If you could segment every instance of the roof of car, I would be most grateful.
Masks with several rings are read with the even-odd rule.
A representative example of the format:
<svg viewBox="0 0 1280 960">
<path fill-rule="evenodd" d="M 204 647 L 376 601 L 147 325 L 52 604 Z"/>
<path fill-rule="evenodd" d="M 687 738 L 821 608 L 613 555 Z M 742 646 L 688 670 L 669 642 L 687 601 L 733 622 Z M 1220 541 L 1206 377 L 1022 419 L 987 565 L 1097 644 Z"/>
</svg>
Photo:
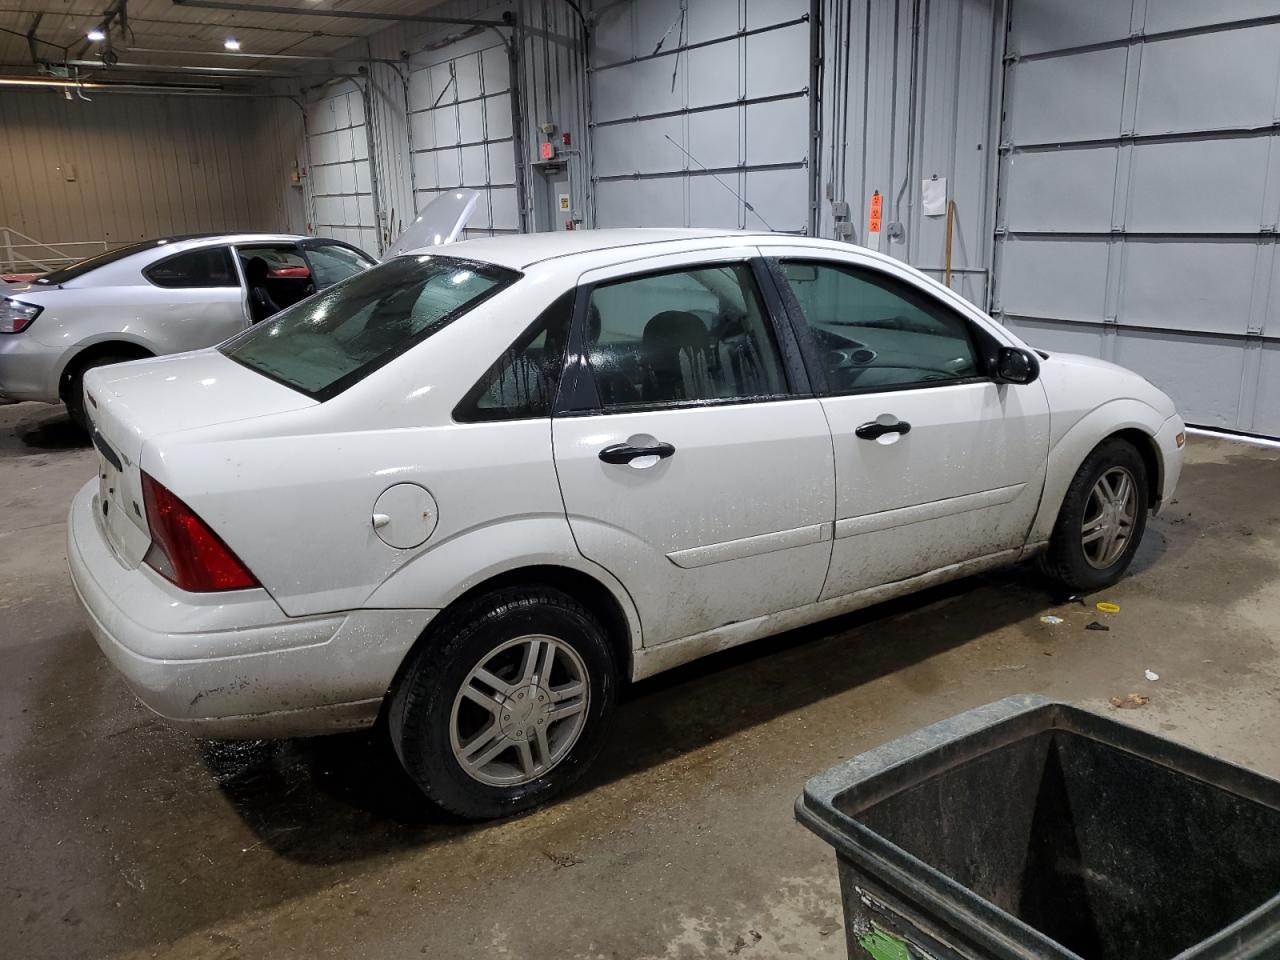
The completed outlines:
<svg viewBox="0 0 1280 960">
<path fill-rule="evenodd" d="M 190 246 L 198 246 L 200 242 L 242 243 L 249 242 L 294 242 L 308 238 L 304 236 L 281 233 L 247 233 L 216 234 L 212 233 L 172 237 L 159 242 L 165 245 L 184 244 L 190 242 Z"/>
<path fill-rule="evenodd" d="M 761 235 L 747 231 L 683 228 L 626 228 L 622 229 L 595 229 L 495 236 L 461 241 L 449 245 L 448 255 L 474 259 L 518 269 L 551 259 L 593 252 L 686 240 L 726 239 L 733 240 Z M 410 253 L 429 253 L 440 252 L 438 247 L 424 247 Z"/>
</svg>

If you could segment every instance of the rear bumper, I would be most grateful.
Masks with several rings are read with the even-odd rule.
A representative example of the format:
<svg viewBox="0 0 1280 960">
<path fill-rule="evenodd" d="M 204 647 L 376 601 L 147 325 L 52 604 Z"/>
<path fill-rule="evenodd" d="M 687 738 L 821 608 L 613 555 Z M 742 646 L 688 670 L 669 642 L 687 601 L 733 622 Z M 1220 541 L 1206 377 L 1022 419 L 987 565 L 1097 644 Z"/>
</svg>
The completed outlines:
<svg viewBox="0 0 1280 960">
<path fill-rule="evenodd" d="M 425 610 L 360 610 L 306 618 L 287 618 L 264 589 L 208 595 L 181 592 L 145 566 L 130 569 L 113 553 L 98 524 L 96 482 L 90 482 L 75 496 L 68 522 L 67 556 L 72 581 L 98 646 L 141 701 L 162 718 L 205 736 L 232 738 L 311 735 L 370 726 L 400 663 L 435 611 Z"/>
<path fill-rule="evenodd" d="M 34 340 L 25 333 L 0 335 L 0 397 L 15 401 L 39 401 L 53 403 L 59 402 L 56 381 L 57 350 Z"/>
</svg>

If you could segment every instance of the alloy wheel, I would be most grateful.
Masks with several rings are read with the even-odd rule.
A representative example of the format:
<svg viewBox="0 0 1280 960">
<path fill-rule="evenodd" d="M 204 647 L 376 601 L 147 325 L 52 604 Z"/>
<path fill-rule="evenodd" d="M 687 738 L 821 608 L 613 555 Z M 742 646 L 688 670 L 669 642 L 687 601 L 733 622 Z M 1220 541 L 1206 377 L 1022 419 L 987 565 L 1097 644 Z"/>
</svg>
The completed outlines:
<svg viewBox="0 0 1280 960">
<path fill-rule="evenodd" d="M 1083 550 L 1086 561 L 1095 569 L 1105 569 L 1114 564 L 1124 553 L 1131 541 L 1135 523 L 1138 500 L 1137 486 L 1132 473 L 1125 467 L 1117 466 L 1106 470 L 1093 486 L 1086 502 L 1081 533 Z"/>
<path fill-rule="evenodd" d="M 589 675 L 581 657 L 570 645 L 552 636 L 528 634 L 506 642 L 489 652 L 466 676 L 455 698 L 450 718 L 450 740 L 455 760 L 470 777 L 485 784 L 508 787 L 526 784 L 546 774 L 567 756 L 585 727 L 590 691 Z"/>
</svg>

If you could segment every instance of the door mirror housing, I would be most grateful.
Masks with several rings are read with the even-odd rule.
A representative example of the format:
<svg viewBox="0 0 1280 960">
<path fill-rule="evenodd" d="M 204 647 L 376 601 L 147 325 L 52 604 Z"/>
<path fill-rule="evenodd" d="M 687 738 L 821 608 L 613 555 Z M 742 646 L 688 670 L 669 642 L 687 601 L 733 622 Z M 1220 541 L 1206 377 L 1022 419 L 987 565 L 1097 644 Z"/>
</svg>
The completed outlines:
<svg viewBox="0 0 1280 960">
<path fill-rule="evenodd" d="M 1002 346 L 998 351 L 995 370 L 997 382 L 1025 385 L 1032 383 L 1038 378 L 1040 371 L 1039 359 L 1031 350 Z"/>
</svg>

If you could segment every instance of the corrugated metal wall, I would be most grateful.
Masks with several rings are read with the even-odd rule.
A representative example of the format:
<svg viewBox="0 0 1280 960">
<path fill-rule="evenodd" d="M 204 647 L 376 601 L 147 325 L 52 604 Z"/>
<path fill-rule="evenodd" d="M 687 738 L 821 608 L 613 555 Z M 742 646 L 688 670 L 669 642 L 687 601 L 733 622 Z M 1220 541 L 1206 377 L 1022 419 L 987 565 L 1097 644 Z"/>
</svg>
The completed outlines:
<svg viewBox="0 0 1280 960">
<path fill-rule="evenodd" d="M 465 175 L 470 187 L 482 160 L 489 164 L 487 185 L 495 187 L 477 216 L 476 229 L 483 233 L 517 229 L 551 229 L 555 222 L 541 214 L 533 198 L 544 183 L 532 164 L 542 122 L 555 122 L 558 136 L 568 130 L 575 143 L 562 153 L 570 169 L 574 208 L 590 208 L 589 147 L 585 134 L 586 96 L 580 24 L 571 6 L 561 0 L 522 0 L 481 5 L 458 0 L 431 7 L 432 14 L 499 19 L 506 11 L 516 14 L 517 29 L 398 24 L 347 47 L 341 55 L 402 61 L 403 66 L 375 63 L 368 65 L 369 115 L 372 120 L 374 178 L 385 243 L 394 238 L 436 190 Z M 471 86 L 463 96 L 444 76 L 451 61 L 460 61 L 469 77 L 472 61 L 476 63 L 474 86 L 484 85 L 483 97 Z M 498 53 L 510 39 L 519 51 L 517 75 L 504 77 Z M 508 106 L 521 123 L 508 131 L 499 115 Z M 426 120 L 442 92 L 440 128 Z M 511 152 L 511 168 L 506 167 L 506 140 Z M 457 129 L 444 122 L 451 111 Z M 479 53 L 486 73 L 472 58 Z M 471 129 L 478 114 L 481 122 L 480 130 Z M 446 159 L 429 156 L 439 148 Z M 432 80 L 433 67 L 442 75 Z M 317 90 L 314 99 L 328 95 Z"/>
<path fill-rule="evenodd" d="M 382 248 L 374 194 L 373 166 L 370 157 L 370 131 L 367 121 L 363 89 L 354 82 L 345 82 L 326 90 L 306 105 L 310 190 L 313 212 L 310 232 L 350 243 L 376 256 Z"/>
<path fill-rule="evenodd" d="M 469 237 L 521 231 L 521 206 L 516 173 L 517 158 L 514 134 L 510 60 L 507 43 L 494 31 L 487 31 L 440 49 L 422 52 L 410 59 L 409 108 L 413 134 L 414 186 L 420 207 L 443 191 L 461 186 L 479 191 L 479 204 L 464 234 Z"/>
<path fill-rule="evenodd" d="M 0 96 L 0 223 L 43 242 L 106 241 L 115 244 L 150 237 L 196 232 L 245 230 L 304 231 L 306 219 L 302 190 L 288 181 L 301 157 L 302 111 L 288 99 L 150 96 L 98 93 L 90 103 L 46 91 L 2 92 Z"/>
<path fill-rule="evenodd" d="M 647 3 L 597 4 L 590 66 L 597 226 L 667 225 L 767 229 L 799 233 L 810 232 L 809 0 L 657 0 Z"/>
<path fill-rule="evenodd" d="M 820 235 L 837 236 L 832 202 L 848 202 L 853 233 L 848 239 L 908 262 L 941 280 L 946 256 L 946 215 L 925 215 L 922 205 L 922 181 L 936 177 L 946 181 L 946 197 L 955 203 L 952 231 L 952 287 L 977 305 L 987 304 L 994 152 L 993 81 L 999 78 L 996 52 L 1002 43 L 1003 17 L 1000 0 L 831 0 L 824 4 Z M 877 235 L 867 230 L 872 195 L 878 190 L 883 204 L 883 230 Z"/>
<path fill-rule="evenodd" d="M 1129 0 L 1068 6 L 1053 0 L 1012 0 L 1008 39 L 999 216 L 997 308 L 1004 321 L 1034 343 L 1111 359 L 1141 372 L 1172 395 L 1189 421 L 1251 432 L 1280 435 L 1280 335 L 1276 243 L 1280 220 L 1280 13 L 1275 2 L 1194 3 L 1189 0 Z"/>
</svg>

